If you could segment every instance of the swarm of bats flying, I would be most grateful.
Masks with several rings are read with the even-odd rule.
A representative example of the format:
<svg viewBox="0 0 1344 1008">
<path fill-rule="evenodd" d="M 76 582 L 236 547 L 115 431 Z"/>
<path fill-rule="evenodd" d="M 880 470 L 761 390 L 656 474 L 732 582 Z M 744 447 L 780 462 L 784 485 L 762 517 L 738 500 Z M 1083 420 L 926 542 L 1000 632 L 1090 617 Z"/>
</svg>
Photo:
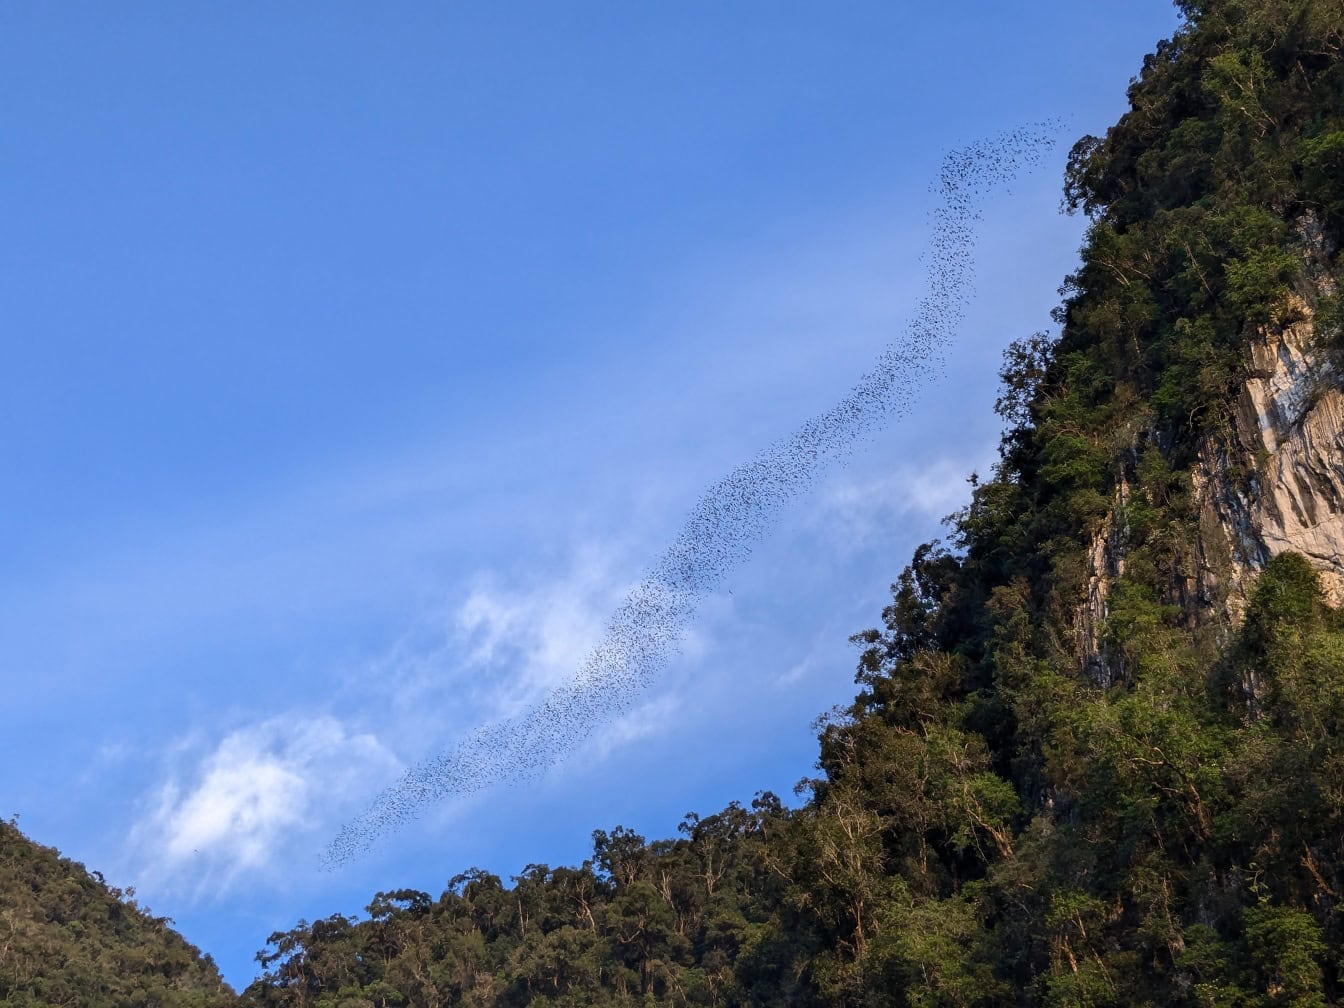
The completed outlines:
<svg viewBox="0 0 1344 1008">
<path fill-rule="evenodd" d="M 1061 130 L 1058 121 L 1020 127 L 947 155 L 933 190 L 941 200 L 931 214 L 932 232 L 926 257 L 927 288 L 905 333 L 888 345 L 842 400 L 707 488 L 691 511 L 675 540 L 611 616 L 604 636 L 568 684 L 557 688 L 527 715 L 480 728 L 448 752 L 411 767 L 330 841 L 322 860 L 333 869 L 368 851 L 381 839 L 416 818 L 429 804 L 540 774 L 588 741 L 596 728 L 628 712 L 675 652 L 702 599 L 719 588 L 728 572 L 746 558 L 789 500 L 807 491 L 827 466 L 844 458 L 866 436 L 910 411 L 920 390 L 941 372 L 947 349 L 959 331 L 972 294 L 975 231 L 986 197 L 1041 161 Z"/>
</svg>

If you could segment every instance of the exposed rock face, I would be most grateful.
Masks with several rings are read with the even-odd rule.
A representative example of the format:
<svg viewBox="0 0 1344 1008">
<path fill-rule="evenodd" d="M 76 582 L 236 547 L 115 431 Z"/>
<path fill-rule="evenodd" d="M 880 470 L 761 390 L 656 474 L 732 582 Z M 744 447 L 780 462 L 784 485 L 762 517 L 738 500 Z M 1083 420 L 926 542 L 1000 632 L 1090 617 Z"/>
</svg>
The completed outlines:
<svg viewBox="0 0 1344 1008">
<path fill-rule="evenodd" d="M 1316 350 L 1310 312 L 1300 305 L 1303 320 L 1275 334 L 1261 334 L 1252 344 L 1251 374 L 1241 389 L 1233 420 L 1233 445 L 1219 450 L 1208 444 L 1194 473 L 1202 504 L 1200 546 L 1207 558 L 1207 576 L 1223 581 L 1227 591 L 1200 593 L 1211 601 L 1223 594 L 1232 617 L 1239 615 L 1255 575 L 1268 559 L 1287 550 L 1304 554 L 1317 569 L 1332 604 L 1344 603 L 1344 385 L 1325 355 Z"/>
<path fill-rule="evenodd" d="M 1125 519 L 1125 503 L 1130 490 L 1128 484 L 1122 481 L 1116 492 L 1114 505 L 1089 545 L 1087 599 L 1079 614 L 1078 630 L 1079 648 L 1087 674 L 1092 681 L 1105 689 L 1112 685 L 1118 672 L 1114 661 L 1107 655 L 1103 644 L 1104 624 L 1108 611 L 1108 599 L 1112 584 L 1124 574 L 1126 549 L 1129 535 L 1128 523 Z"/>
<path fill-rule="evenodd" d="M 1205 442 L 1193 475 L 1200 505 L 1200 601 L 1233 626 L 1241 617 L 1256 574 L 1271 557 L 1288 550 L 1300 553 L 1313 562 L 1332 605 L 1344 604 L 1344 380 L 1320 346 L 1309 304 L 1337 289 L 1329 266 L 1332 252 L 1316 219 L 1309 214 L 1297 222 L 1304 267 L 1299 295 L 1290 296 L 1288 307 L 1296 321 L 1280 329 L 1262 329 L 1251 342 L 1249 374 L 1240 391 L 1233 415 L 1230 443 Z"/>
<path fill-rule="evenodd" d="M 1215 627 L 1220 636 L 1240 623 L 1257 574 L 1271 557 L 1286 551 L 1298 552 L 1312 561 L 1332 605 L 1344 604 L 1344 378 L 1319 347 L 1307 299 L 1293 295 L 1288 306 L 1296 320 L 1286 326 L 1262 329 L 1251 342 L 1248 376 L 1238 394 L 1229 431 L 1203 439 L 1191 476 L 1199 517 L 1194 569 L 1177 591 L 1192 623 Z M 1123 574 L 1127 534 L 1123 513 L 1130 488 L 1121 483 L 1112 512 L 1094 536 L 1089 553 L 1088 599 L 1080 609 L 1077 631 L 1080 657 L 1093 681 L 1109 686 L 1117 671 L 1105 652 L 1102 636 L 1111 584 Z M 1306 293 L 1314 299 L 1336 289 L 1326 267 L 1329 257 L 1311 220 L 1300 228 L 1307 254 Z"/>
</svg>

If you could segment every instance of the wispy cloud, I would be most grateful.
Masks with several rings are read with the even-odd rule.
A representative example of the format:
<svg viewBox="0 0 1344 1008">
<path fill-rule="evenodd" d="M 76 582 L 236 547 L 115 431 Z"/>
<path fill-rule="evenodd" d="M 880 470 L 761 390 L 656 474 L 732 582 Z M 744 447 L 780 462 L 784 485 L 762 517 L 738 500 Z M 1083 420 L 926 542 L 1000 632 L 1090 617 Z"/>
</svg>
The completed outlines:
<svg viewBox="0 0 1344 1008">
<path fill-rule="evenodd" d="M 988 461 L 942 458 L 920 466 L 905 465 L 872 478 L 856 478 L 848 473 L 831 481 L 819 498 L 811 516 L 812 523 L 823 530 L 841 548 L 854 550 L 864 548 L 910 517 L 941 519 L 969 501 L 971 492 L 968 479 L 972 472 L 986 472 L 989 468 Z"/>
<path fill-rule="evenodd" d="M 392 721 L 431 745 L 442 744 L 455 733 L 515 715 L 538 702 L 550 690 L 570 680 L 599 639 L 612 609 L 633 583 L 623 550 L 582 542 L 549 566 L 539 564 L 522 574 L 483 569 L 466 579 L 450 601 L 430 608 L 385 654 L 347 673 L 343 696 L 366 707 L 370 700 L 370 684 L 377 686 L 376 703 L 385 707 Z"/>
<path fill-rule="evenodd" d="M 132 833 L 131 842 L 146 863 L 144 875 L 150 885 L 165 889 L 184 887 L 188 879 L 195 896 L 212 895 L 226 890 L 242 876 L 274 876 L 310 833 L 323 828 L 333 807 L 348 807 L 349 796 L 367 788 L 371 780 L 395 771 L 396 758 L 373 734 L 352 732 L 335 717 L 290 714 L 233 731 L 202 752 L 200 738 L 180 740 L 169 757 L 177 764 L 147 803 L 147 813 Z"/>
<path fill-rule="evenodd" d="M 583 750 L 576 754 L 575 765 L 590 765 L 600 763 L 622 748 L 660 735 L 668 731 L 675 725 L 681 706 L 680 700 L 675 694 L 669 693 L 654 697 L 626 714 L 614 720 L 595 733 Z M 570 765 L 567 761 L 558 765 L 552 773 L 564 774 Z"/>
<path fill-rule="evenodd" d="M 276 878 L 280 868 L 311 860 L 327 833 L 396 778 L 405 767 L 484 725 L 512 718 L 536 705 L 554 688 L 571 680 L 601 635 L 611 610 L 632 584 L 616 550 L 587 543 L 571 550 L 554 569 L 513 577 L 487 570 L 466 579 L 455 600 L 432 608 L 384 654 L 353 665 L 322 713 L 286 712 L 220 734 L 200 727 L 164 746 L 161 774 L 141 800 L 142 815 L 130 838 L 142 889 L 181 892 L 208 899 L 238 884 Z M 653 732 L 672 708 L 666 698 L 597 728 L 582 758 L 584 763 L 602 760 L 614 749 Z"/>
<path fill-rule="evenodd" d="M 602 634 L 606 619 L 621 597 L 633 585 L 618 575 L 611 552 L 591 544 L 578 548 L 565 571 L 547 581 L 529 586 L 509 586 L 493 575 L 479 577 L 464 602 L 457 609 L 454 628 L 459 641 L 466 646 L 466 661 L 471 668 L 500 671 L 514 669 L 508 683 L 507 705 L 515 709 L 535 701 L 545 691 L 570 680 Z"/>
</svg>

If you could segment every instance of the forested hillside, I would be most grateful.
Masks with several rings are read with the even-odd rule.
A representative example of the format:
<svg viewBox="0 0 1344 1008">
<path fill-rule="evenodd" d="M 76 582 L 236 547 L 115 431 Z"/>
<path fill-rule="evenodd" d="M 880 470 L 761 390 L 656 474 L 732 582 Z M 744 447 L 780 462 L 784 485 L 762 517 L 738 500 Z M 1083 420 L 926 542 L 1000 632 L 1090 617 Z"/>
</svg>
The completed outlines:
<svg viewBox="0 0 1344 1008">
<path fill-rule="evenodd" d="M 167 919 L 155 917 L 134 903 L 134 893 L 107 886 L 101 876 L 24 837 L 14 822 L 0 821 L 0 1003 L 28 1008 L 55 1006 L 106 1008 L 213 1008 L 236 1003 L 212 962 L 173 931 Z"/>
<path fill-rule="evenodd" d="M 880 627 L 861 633 L 856 700 L 823 722 L 817 768 L 793 810 L 768 792 L 704 818 L 689 814 L 672 839 L 651 841 L 620 828 L 595 832 L 593 858 L 578 867 L 531 866 L 508 882 L 481 870 L 455 875 L 440 896 L 402 889 L 376 895 L 359 921 L 337 915 L 272 935 L 241 1003 L 253 1006 L 789 1005 L 864 1006 L 1321 1006 L 1344 1001 L 1344 658 L 1344 389 L 1344 304 L 1338 290 L 1344 229 L 1344 0 L 1187 0 L 1184 27 L 1147 58 L 1129 93 L 1130 109 L 1103 137 L 1081 139 L 1069 157 L 1064 203 L 1091 221 L 1077 271 L 1065 279 L 1054 333 L 1020 339 L 1006 354 L 998 410 L 1005 423 L 998 466 L 948 524 L 946 542 L 923 546 L 897 581 Z"/>
</svg>

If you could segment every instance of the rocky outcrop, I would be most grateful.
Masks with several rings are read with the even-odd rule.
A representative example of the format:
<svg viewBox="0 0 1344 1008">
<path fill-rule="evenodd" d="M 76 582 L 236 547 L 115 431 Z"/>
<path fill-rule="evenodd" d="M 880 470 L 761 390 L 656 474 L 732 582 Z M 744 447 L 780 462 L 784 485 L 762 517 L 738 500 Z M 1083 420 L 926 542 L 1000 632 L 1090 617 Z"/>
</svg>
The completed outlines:
<svg viewBox="0 0 1344 1008">
<path fill-rule="evenodd" d="M 1304 268 L 1298 291 L 1287 300 L 1288 325 L 1258 330 L 1250 344 L 1248 373 L 1233 409 L 1230 437 L 1206 439 L 1193 473 L 1200 510 L 1200 597 L 1216 617 L 1226 615 L 1229 626 L 1238 623 L 1257 573 L 1270 558 L 1285 551 L 1299 552 L 1312 562 L 1333 605 L 1344 603 L 1344 381 L 1329 353 L 1322 348 L 1324 333 L 1317 333 L 1311 306 L 1337 290 L 1330 266 L 1333 251 L 1315 217 L 1308 214 L 1297 223 Z"/>
<path fill-rule="evenodd" d="M 1122 480 L 1116 491 L 1114 503 L 1102 526 L 1091 539 L 1088 554 L 1087 600 L 1080 610 L 1077 629 L 1079 650 L 1088 677 L 1099 686 L 1107 688 L 1113 684 L 1119 671 L 1113 658 L 1106 653 L 1104 634 L 1111 586 L 1124 574 L 1129 531 L 1126 515 L 1126 504 L 1130 490 L 1128 483 Z"/>
<path fill-rule="evenodd" d="M 1310 304 L 1336 290 L 1319 232 L 1309 220 L 1301 228 L 1307 266 L 1302 288 L 1285 306 L 1292 322 L 1259 330 L 1251 340 L 1247 375 L 1238 393 L 1227 429 L 1204 437 L 1190 475 L 1199 517 L 1192 568 L 1182 585 L 1173 586 L 1192 624 L 1214 627 L 1220 637 L 1239 624 L 1259 571 L 1271 557 L 1287 551 L 1299 552 L 1312 562 L 1333 605 L 1344 605 L 1344 376 L 1321 345 Z M 1111 513 L 1092 538 L 1089 554 L 1088 596 L 1080 611 L 1077 629 L 1080 656 L 1092 680 L 1106 687 L 1117 673 L 1105 651 L 1103 635 L 1110 586 L 1123 574 L 1126 542 L 1125 504 L 1130 488 L 1122 482 Z"/>
<path fill-rule="evenodd" d="M 1193 475 L 1201 507 L 1200 551 L 1204 554 L 1201 574 L 1207 583 L 1200 595 L 1215 604 L 1221 597 L 1235 620 L 1243 607 L 1256 573 L 1269 558 L 1286 551 L 1300 552 L 1312 562 L 1333 605 L 1344 603 L 1344 384 L 1327 355 L 1318 349 L 1310 309 L 1298 304 L 1300 320 L 1275 333 L 1262 333 L 1252 342 L 1250 375 L 1238 395 L 1229 442 L 1221 447 L 1207 441 Z"/>
</svg>

